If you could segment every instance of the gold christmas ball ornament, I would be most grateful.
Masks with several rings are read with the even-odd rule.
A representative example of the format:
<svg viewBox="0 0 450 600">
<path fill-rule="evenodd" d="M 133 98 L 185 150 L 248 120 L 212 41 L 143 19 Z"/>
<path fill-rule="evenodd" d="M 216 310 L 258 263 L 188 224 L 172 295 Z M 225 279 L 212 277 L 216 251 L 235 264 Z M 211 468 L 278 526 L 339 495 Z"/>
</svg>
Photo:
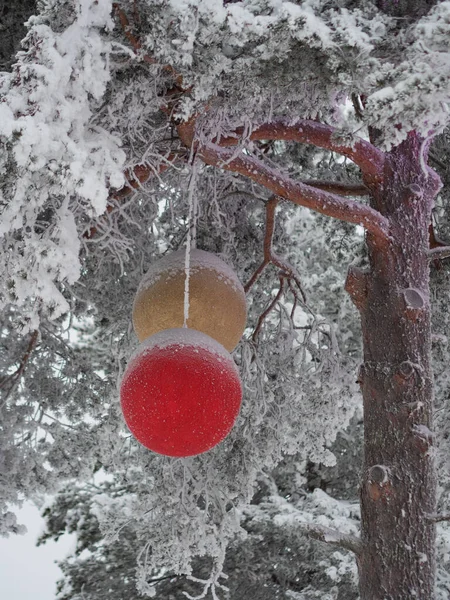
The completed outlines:
<svg viewBox="0 0 450 600">
<path fill-rule="evenodd" d="M 199 249 L 192 249 L 190 255 L 189 282 L 189 316 L 187 322 L 187 327 L 203 332 L 216 340 L 231 352 L 236 346 L 243 334 L 246 322 L 246 302 L 244 289 L 233 270 L 216 255 Z M 140 342 L 160 331 L 183 327 L 184 319 L 185 289 L 185 249 L 166 256 L 152 265 L 140 283 L 133 306 L 133 323 L 136 334 Z"/>
</svg>

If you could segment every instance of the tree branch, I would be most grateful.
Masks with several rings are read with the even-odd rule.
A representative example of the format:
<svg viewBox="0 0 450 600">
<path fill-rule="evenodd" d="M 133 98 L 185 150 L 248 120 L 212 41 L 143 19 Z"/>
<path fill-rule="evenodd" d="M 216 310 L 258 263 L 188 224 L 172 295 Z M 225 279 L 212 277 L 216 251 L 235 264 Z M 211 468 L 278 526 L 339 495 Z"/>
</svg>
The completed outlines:
<svg viewBox="0 0 450 600">
<path fill-rule="evenodd" d="M 428 256 L 430 260 L 436 260 L 436 261 L 444 259 L 450 257 L 450 246 L 440 246 L 428 250 Z"/>
<path fill-rule="evenodd" d="M 362 543 L 360 538 L 349 534 L 345 534 L 336 530 L 324 526 L 316 525 L 306 525 L 304 528 L 305 533 L 314 539 L 336 546 L 343 548 L 352 552 L 357 556 L 362 552 Z"/>
<path fill-rule="evenodd" d="M 252 131 L 248 139 L 253 141 L 262 140 L 288 140 L 312 144 L 345 155 L 358 165 L 367 177 L 369 183 L 375 183 L 381 180 L 385 155 L 373 145 L 359 138 L 350 145 L 340 142 L 338 138 L 339 131 L 328 125 L 324 125 L 315 121 L 303 120 L 292 123 L 285 120 L 262 124 Z M 339 214 L 323 211 L 317 206 L 313 207 L 307 196 L 309 191 L 314 188 L 340 195 L 366 195 L 369 190 L 365 185 L 343 184 L 335 182 L 310 181 L 302 191 L 307 203 L 299 201 L 301 183 L 297 183 L 296 200 L 285 193 L 280 193 L 281 196 L 324 213 L 351 222 L 360 222 L 343 217 L 343 206 L 338 210 Z M 141 54 L 142 46 L 140 41 L 132 32 L 127 16 L 118 4 L 114 2 L 113 7 L 118 17 L 125 35 L 137 55 Z M 194 137 L 194 131 L 197 115 L 194 115 L 187 123 L 178 124 L 178 129 L 183 131 L 184 135 L 179 134 L 187 148 L 191 148 Z M 244 134 L 244 128 L 238 128 L 231 136 L 218 140 L 219 146 L 237 145 Z M 182 86 L 182 77 L 171 65 L 163 65 L 162 68 L 175 78 L 175 90 L 183 93 L 187 91 Z M 129 184 L 112 195 L 115 199 L 129 195 L 135 188 L 134 178 L 127 176 Z M 139 164 L 134 170 L 139 169 L 137 177 L 139 183 L 146 181 L 152 172 Z M 158 64 L 154 58 L 145 54 L 141 56 L 146 63 Z M 323 204 L 328 200 L 329 206 L 331 198 L 317 197 L 317 201 Z M 370 231 L 374 232 L 371 228 L 371 222 L 364 223 L 365 214 L 361 223 Z M 87 234 L 89 238 L 97 232 L 93 227 Z M 267 182 L 266 186 L 277 193 Z M 161 107 L 166 113 L 168 108 Z M 359 218 L 359 210 L 355 216 Z M 372 210 L 368 208 L 364 212 Z M 210 164 L 215 164 L 206 160 Z"/>
<path fill-rule="evenodd" d="M 442 513 L 440 514 L 430 514 L 426 515 L 426 519 L 430 521 L 435 523 L 447 521 L 450 521 L 450 513 Z"/>
<path fill-rule="evenodd" d="M 246 294 L 248 292 L 259 277 L 268 264 L 272 264 L 280 269 L 283 277 L 294 280 L 300 291 L 303 301 L 306 302 L 306 298 L 301 286 L 299 275 L 293 267 L 274 253 L 272 244 L 275 225 L 275 214 L 276 208 L 280 200 L 278 196 L 272 196 L 268 201 L 266 205 L 266 227 L 264 243 L 264 257 L 262 262 L 256 270 L 248 282 L 244 287 Z M 283 287 L 283 281 L 280 286 Z"/>
<path fill-rule="evenodd" d="M 278 291 L 276 295 L 273 299 L 268 306 L 259 317 L 258 321 L 252 336 L 252 340 L 255 341 L 261 328 L 264 321 L 267 316 L 273 309 L 276 305 L 280 299 L 284 291 L 285 279 L 281 274 L 279 278 L 280 280 L 280 286 Z"/>
<path fill-rule="evenodd" d="M 357 137 L 353 143 L 347 144 L 339 141 L 339 131 L 331 126 L 308 120 L 300 120 L 294 123 L 285 119 L 261 125 L 255 128 L 248 137 L 249 141 L 264 140 L 275 140 L 294 141 L 309 144 L 338 153 L 347 157 L 360 167 L 361 171 L 376 183 L 382 180 L 385 158 L 385 154 L 369 142 Z M 230 136 L 212 141 L 221 146 L 237 145 L 244 134 L 244 128 L 240 127 Z"/>
<path fill-rule="evenodd" d="M 147 54 L 141 53 L 142 47 L 140 40 L 131 32 L 131 27 L 127 16 L 117 3 L 113 3 L 113 9 L 117 14 L 125 36 L 133 48 L 137 57 L 142 58 L 143 61 L 149 64 L 155 65 L 159 65 L 158 61 Z M 173 76 L 177 85 L 182 86 L 182 77 L 171 65 L 160 65 L 162 70 Z"/>
<path fill-rule="evenodd" d="M 244 154 L 224 149 L 216 145 L 209 144 L 197 147 L 197 156 L 208 164 L 243 175 L 264 186 L 275 194 L 302 206 L 312 209 L 322 214 L 355 224 L 360 225 L 375 236 L 386 240 L 389 236 L 389 223 L 388 219 L 372 208 L 349 199 L 345 199 L 338 196 L 311 186 L 293 180 L 255 158 Z M 178 129 L 183 142 L 184 131 L 181 125 Z"/>
<path fill-rule="evenodd" d="M 363 183 L 356 184 L 331 181 L 313 180 L 307 180 L 301 182 L 307 185 L 342 196 L 365 196 L 370 194 L 369 188 Z"/>
<path fill-rule="evenodd" d="M 250 279 L 244 287 L 246 294 L 250 290 L 261 274 L 266 266 L 270 263 L 270 259 L 275 223 L 275 211 L 280 199 L 276 196 L 272 196 L 268 201 L 266 205 L 266 224 L 264 244 L 264 255 L 263 261 L 256 270 Z"/>
<path fill-rule="evenodd" d="M 148 163 L 137 165 L 126 170 L 125 175 L 127 182 L 122 188 L 112 193 L 111 198 L 118 200 L 129 195 L 141 187 L 141 185 L 150 179 L 152 175 L 157 176 L 173 166 L 174 161 L 180 158 L 179 153 L 171 152 L 164 159 L 164 161 L 157 166 Z"/>
</svg>

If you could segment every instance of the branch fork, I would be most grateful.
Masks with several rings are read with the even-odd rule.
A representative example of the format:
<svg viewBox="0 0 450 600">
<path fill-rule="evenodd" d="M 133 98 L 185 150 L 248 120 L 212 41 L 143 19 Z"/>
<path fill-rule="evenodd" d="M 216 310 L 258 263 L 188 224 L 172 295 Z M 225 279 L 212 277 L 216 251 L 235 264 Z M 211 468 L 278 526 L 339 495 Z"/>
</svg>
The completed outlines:
<svg viewBox="0 0 450 600">
<path fill-rule="evenodd" d="M 247 294 L 265 269 L 267 265 L 272 264 L 280 269 L 279 275 L 280 285 L 278 292 L 268 306 L 259 317 L 252 338 L 255 341 L 266 317 L 275 307 L 284 292 L 287 279 L 289 287 L 294 296 L 294 305 L 291 316 L 292 317 L 300 295 L 303 302 L 306 302 L 306 297 L 301 285 L 300 277 L 294 267 L 273 252 L 273 237 L 275 225 L 275 214 L 276 208 L 280 201 L 280 197 L 273 196 L 267 201 L 266 208 L 266 228 L 264 242 L 264 255 L 263 260 L 255 271 L 250 279 L 244 287 L 246 294 Z"/>
<path fill-rule="evenodd" d="M 290 264 L 279 257 L 273 250 L 273 237 L 275 225 L 275 214 L 276 208 L 280 201 L 280 197 L 272 196 L 268 201 L 266 205 L 266 229 L 264 243 L 264 257 L 262 262 L 258 267 L 250 279 L 244 287 L 244 289 L 247 294 L 264 270 L 267 265 L 272 264 L 280 269 L 280 277 L 292 279 L 296 284 L 304 301 L 306 301 L 306 297 L 302 289 L 299 276 L 295 269 Z"/>
</svg>

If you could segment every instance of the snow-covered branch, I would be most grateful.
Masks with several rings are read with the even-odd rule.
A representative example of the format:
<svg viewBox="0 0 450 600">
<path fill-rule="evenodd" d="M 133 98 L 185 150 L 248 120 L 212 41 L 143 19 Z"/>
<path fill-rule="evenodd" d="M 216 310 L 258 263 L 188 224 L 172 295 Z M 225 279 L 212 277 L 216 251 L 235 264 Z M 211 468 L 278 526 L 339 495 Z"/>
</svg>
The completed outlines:
<svg viewBox="0 0 450 600">
<path fill-rule="evenodd" d="M 294 280 L 298 287 L 304 301 L 305 297 L 301 285 L 299 277 L 294 268 L 274 253 L 272 244 L 275 225 L 275 214 L 276 208 L 280 200 L 278 196 L 273 196 L 268 201 L 266 205 L 266 226 L 264 244 L 264 255 L 263 260 L 250 279 L 245 286 L 246 293 L 249 291 L 260 275 L 268 264 L 272 264 L 280 269 L 284 276 Z"/>
<path fill-rule="evenodd" d="M 129 21 L 127 16 L 118 3 L 113 3 L 113 8 L 117 15 L 125 36 L 133 48 L 137 56 L 141 58 L 145 62 L 149 64 L 158 65 L 159 63 L 157 60 L 146 53 L 142 52 L 142 45 L 140 40 L 132 33 Z M 163 71 L 173 76 L 177 85 L 182 86 L 182 76 L 170 65 L 161 65 Z"/>
<path fill-rule="evenodd" d="M 426 515 L 426 519 L 434 523 L 449 521 L 450 521 L 450 513 L 443 513 L 439 514 L 432 514 Z"/>
<path fill-rule="evenodd" d="M 361 171 L 375 182 L 381 180 L 383 171 L 385 157 L 384 153 L 368 142 L 360 138 L 355 138 L 349 143 L 344 143 L 339 137 L 339 131 L 331 126 L 308 120 L 301 120 L 294 122 L 282 120 L 261 124 L 255 128 L 248 137 L 249 141 L 266 140 L 275 140 L 294 141 L 314 145 L 338 153 L 347 157 L 360 167 Z M 238 128 L 233 135 L 215 142 L 222 146 L 238 144 L 244 133 L 244 128 Z"/>
<path fill-rule="evenodd" d="M 446 258 L 450 257 L 450 246 L 439 246 L 434 248 L 433 248 L 428 251 L 428 255 L 430 260 L 436 260 L 436 261 L 445 259 Z"/>
<path fill-rule="evenodd" d="M 173 152 L 165 157 L 161 156 L 161 161 L 157 166 L 149 163 L 139 164 L 126 170 L 124 174 L 126 181 L 125 185 L 120 189 L 112 191 L 108 199 L 108 203 L 106 209 L 106 214 L 111 213 L 117 206 L 117 201 L 127 197 L 137 190 L 147 181 L 153 176 L 157 177 L 164 172 L 173 166 L 174 162 L 180 157 L 178 153 Z M 83 236 L 86 239 L 92 239 L 98 232 L 98 226 L 93 226 L 86 230 Z"/>
<path fill-rule="evenodd" d="M 386 239 L 389 234 L 389 221 L 377 211 L 368 206 L 359 203 L 299 182 L 292 179 L 278 170 L 268 166 L 260 160 L 248 155 L 228 150 L 212 144 L 208 144 L 197 148 L 197 156 L 208 164 L 243 175 L 264 186 L 275 194 L 302 206 L 306 207 L 328 216 L 362 226 L 368 231 L 379 237 Z"/>
<path fill-rule="evenodd" d="M 1 406 L 3 406 L 17 383 L 20 379 L 24 372 L 31 355 L 39 339 L 39 330 L 34 330 L 31 334 L 29 342 L 16 370 L 10 374 L 0 378 L 0 390 L 10 383 L 10 387 L 3 397 L 3 402 Z"/>
<path fill-rule="evenodd" d="M 346 183 L 335 181 L 313 180 L 307 180 L 302 182 L 310 186 L 342 196 L 365 196 L 370 194 L 369 188 L 362 183 Z"/>
</svg>

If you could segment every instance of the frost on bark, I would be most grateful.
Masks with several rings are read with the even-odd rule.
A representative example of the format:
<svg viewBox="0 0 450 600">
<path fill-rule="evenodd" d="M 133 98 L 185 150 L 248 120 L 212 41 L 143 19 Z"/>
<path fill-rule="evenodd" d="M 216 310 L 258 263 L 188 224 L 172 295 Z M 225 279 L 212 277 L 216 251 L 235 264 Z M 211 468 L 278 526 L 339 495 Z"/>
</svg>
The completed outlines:
<svg viewBox="0 0 450 600">
<path fill-rule="evenodd" d="M 434 598 L 435 558 L 435 526 L 426 516 L 435 512 L 436 494 L 436 475 L 434 465 L 432 422 L 433 398 L 431 355 L 428 233 L 434 197 L 439 189 L 439 178 L 425 166 L 423 141 L 412 132 L 405 142 L 387 154 L 383 186 L 375 189 L 370 204 L 390 221 L 390 238 L 387 244 L 367 234 L 370 268 L 367 272 L 351 274 L 347 286 L 360 311 L 363 331 L 364 361 L 359 375 L 364 401 L 364 463 L 361 487 L 362 550 L 358 558 L 361 597 L 365 600 L 405 600 L 413 598 L 424 600 Z"/>
</svg>

